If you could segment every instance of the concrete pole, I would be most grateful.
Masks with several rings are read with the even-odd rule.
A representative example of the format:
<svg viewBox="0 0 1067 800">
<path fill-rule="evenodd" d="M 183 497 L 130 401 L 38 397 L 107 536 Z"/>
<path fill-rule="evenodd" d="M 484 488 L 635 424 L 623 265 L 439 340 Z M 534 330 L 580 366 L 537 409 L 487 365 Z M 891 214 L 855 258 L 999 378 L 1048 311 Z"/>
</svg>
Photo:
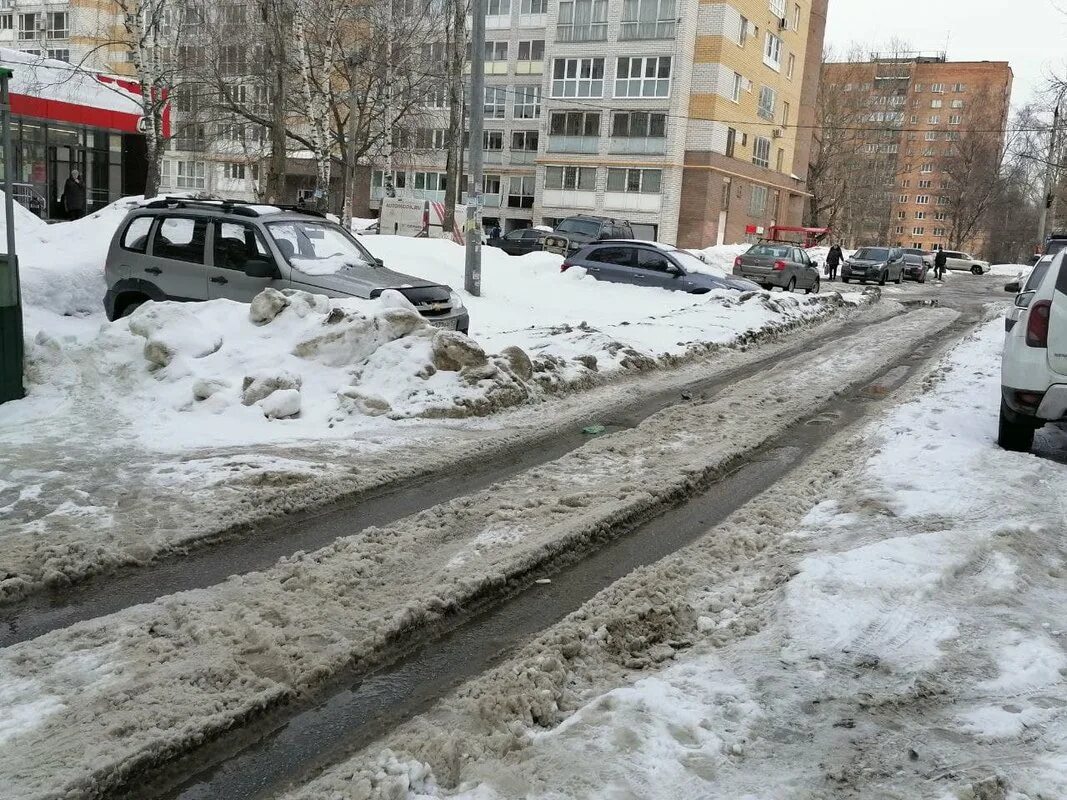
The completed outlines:
<svg viewBox="0 0 1067 800">
<path fill-rule="evenodd" d="M 1044 192 L 1040 211 L 1038 231 L 1038 245 L 1043 251 L 1047 230 L 1049 212 L 1055 191 L 1055 181 L 1057 173 L 1055 163 L 1060 115 L 1060 103 L 1062 99 L 1062 92 L 1057 98 L 1049 144 L 1044 185 Z"/>
<path fill-rule="evenodd" d="M 471 66 L 470 121 L 470 171 L 464 231 L 466 251 L 464 285 L 465 291 L 474 296 L 479 296 L 481 287 L 481 230 L 480 211 L 483 175 L 483 126 L 485 93 L 484 78 L 485 15 L 486 11 L 485 0 L 472 0 Z"/>
<path fill-rule="evenodd" d="M 0 258 L 0 402 L 24 398 L 24 343 L 19 274 L 15 240 L 15 225 L 12 176 L 15 161 L 11 142 L 9 81 L 13 74 L 10 69 L 0 68 L 0 126 L 2 130 L 6 227 L 6 255 Z"/>
</svg>

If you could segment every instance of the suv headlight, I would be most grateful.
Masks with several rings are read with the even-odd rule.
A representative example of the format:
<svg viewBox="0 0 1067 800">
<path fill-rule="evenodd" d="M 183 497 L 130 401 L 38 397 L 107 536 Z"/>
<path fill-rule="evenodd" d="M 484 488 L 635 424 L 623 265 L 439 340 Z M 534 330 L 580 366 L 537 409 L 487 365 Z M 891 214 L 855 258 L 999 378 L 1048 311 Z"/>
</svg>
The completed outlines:
<svg viewBox="0 0 1067 800">
<path fill-rule="evenodd" d="M 450 301 L 453 311 L 460 311 L 465 309 L 462 297 L 458 292 L 452 291 L 450 295 Z"/>
</svg>

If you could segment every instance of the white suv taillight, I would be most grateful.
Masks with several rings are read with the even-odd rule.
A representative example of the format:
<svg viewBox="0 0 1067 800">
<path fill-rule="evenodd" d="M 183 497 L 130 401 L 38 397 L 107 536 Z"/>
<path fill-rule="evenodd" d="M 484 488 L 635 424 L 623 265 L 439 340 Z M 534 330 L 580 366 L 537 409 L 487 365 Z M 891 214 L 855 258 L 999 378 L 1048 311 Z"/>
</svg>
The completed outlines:
<svg viewBox="0 0 1067 800">
<path fill-rule="evenodd" d="M 1025 340 L 1027 347 L 1046 348 L 1047 344 L 1051 309 L 1051 300 L 1042 300 L 1032 304 L 1029 309 Z"/>
</svg>

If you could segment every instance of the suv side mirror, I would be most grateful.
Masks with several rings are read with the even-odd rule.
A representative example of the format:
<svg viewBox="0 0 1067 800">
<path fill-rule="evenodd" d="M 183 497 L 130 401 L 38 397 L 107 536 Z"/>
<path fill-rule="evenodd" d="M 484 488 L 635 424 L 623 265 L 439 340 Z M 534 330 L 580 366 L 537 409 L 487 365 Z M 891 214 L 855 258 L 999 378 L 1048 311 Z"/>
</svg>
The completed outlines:
<svg viewBox="0 0 1067 800">
<path fill-rule="evenodd" d="M 1028 307 L 1036 294 L 1034 290 L 1022 293 L 1016 296 L 1014 303 L 1015 307 L 1024 309 Z"/>
<path fill-rule="evenodd" d="M 1018 280 L 1010 282 L 1004 286 L 1004 291 L 1011 293 L 1018 293 L 1021 288 L 1020 282 Z"/>
<path fill-rule="evenodd" d="M 676 278 L 685 275 L 686 273 L 684 269 L 676 264 L 669 262 L 667 265 L 667 272 Z"/>
<path fill-rule="evenodd" d="M 243 266 L 244 273 L 250 277 L 259 278 L 275 278 L 279 276 L 279 271 L 273 260 L 268 256 L 262 256 L 258 255 L 248 258 Z"/>
<path fill-rule="evenodd" d="M 373 258 L 373 265 L 377 267 L 384 267 L 384 263 L 383 259 L 379 258 Z"/>
</svg>

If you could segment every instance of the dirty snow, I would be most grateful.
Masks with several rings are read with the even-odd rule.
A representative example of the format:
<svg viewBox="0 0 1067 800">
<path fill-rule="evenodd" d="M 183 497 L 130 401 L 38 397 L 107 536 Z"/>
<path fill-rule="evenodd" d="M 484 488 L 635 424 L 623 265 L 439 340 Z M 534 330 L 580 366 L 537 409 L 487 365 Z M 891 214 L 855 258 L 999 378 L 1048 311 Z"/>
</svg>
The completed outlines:
<svg viewBox="0 0 1067 800">
<path fill-rule="evenodd" d="M 0 674 L 38 681 L 42 695 L 52 695 L 63 708 L 0 746 L 0 781 L 11 799 L 76 792 L 93 783 L 94 789 L 132 763 L 182 749 L 245 716 L 281 702 L 347 664 L 369 668 L 415 627 L 432 625 L 440 616 L 504 585 L 563 552 L 574 552 L 611 533 L 615 527 L 700 486 L 737 455 L 760 445 L 854 384 L 865 380 L 956 319 L 955 311 L 921 310 L 874 325 L 847 342 L 837 341 L 775 365 L 715 397 L 665 409 L 634 428 L 592 440 L 578 450 L 486 490 L 428 510 L 388 526 L 343 539 L 315 553 L 298 554 L 261 573 L 237 576 L 215 587 L 173 595 L 6 648 L 0 655 Z M 75 651 L 83 660 L 105 655 L 110 672 L 73 683 L 58 660 Z M 743 401 L 748 411 L 725 428 L 719 423 Z M 462 571 L 449 566 L 456 555 L 467 560 Z M 808 376 L 802 385 L 791 379 L 800 370 Z M 525 536 L 507 532 L 521 522 Z M 586 483 L 576 487 L 574 475 L 583 475 Z"/>
<path fill-rule="evenodd" d="M 891 409 L 861 432 L 841 434 L 800 470 L 686 550 L 619 581 L 505 662 L 363 752 L 286 796 L 291 800 L 407 797 L 497 798 L 634 797 L 812 798 L 873 797 L 943 800 L 1042 800 L 1067 796 L 1067 643 L 1061 613 L 1066 603 L 1062 497 L 1067 487 L 1067 468 L 1059 461 L 1065 442 L 1058 430 L 1040 434 L 1037 455 L 1008 454 L 995 446 L 1002 322 L 996 319 L 955 349 L 926 380 L 910 383 L 917 397 Z M 419 773 L 418 790 L 405 788 L 400 775 Z"/>
</svg>

